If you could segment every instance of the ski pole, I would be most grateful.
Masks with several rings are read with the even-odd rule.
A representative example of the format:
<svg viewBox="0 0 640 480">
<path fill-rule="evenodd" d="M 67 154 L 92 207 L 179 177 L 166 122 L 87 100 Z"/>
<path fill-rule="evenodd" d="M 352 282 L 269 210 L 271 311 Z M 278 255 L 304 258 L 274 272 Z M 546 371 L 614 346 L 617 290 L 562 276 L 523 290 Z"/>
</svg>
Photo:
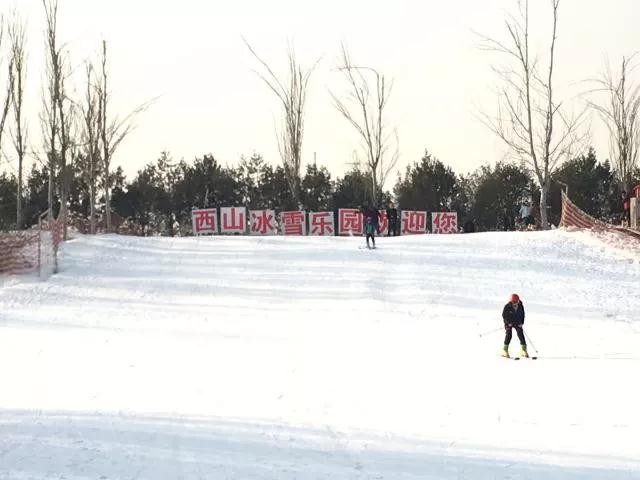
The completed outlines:
<svg viewBox="0 0 640 480">
<path fill-rule="evenodd" d="M 495 333 L 499 331 L 503 330 L 503 327 L 499 327 L 501 328 L 494 329 L 483 333 L 479 335 L 479 337 L 483 337 L 490 334 Z"/>
<path fill-rule="evenodd" d="M 528 342 L 534 349 L 536 351 L 536 355 L 539 356 L 539 351 L 535 346 L 531 340 L 529 336 L 525 331 L 524 334 Z"/>
</svg>

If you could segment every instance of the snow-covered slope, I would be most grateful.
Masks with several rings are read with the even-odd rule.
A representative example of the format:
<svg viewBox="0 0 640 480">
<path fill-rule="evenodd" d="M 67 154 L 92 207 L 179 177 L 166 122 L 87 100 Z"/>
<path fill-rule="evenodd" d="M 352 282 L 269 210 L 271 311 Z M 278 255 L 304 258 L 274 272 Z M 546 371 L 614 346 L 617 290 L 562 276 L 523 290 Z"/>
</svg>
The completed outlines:
<svg viewBox="0 0 640 480">
<path fill-rule="evenodd" d="M 263 479 L 621 479 L 640 478 L 640 319 L 640 258 L 616 246 L 620 241 L 577 232 L 553 231 L 378 239 L 378 251 L 361 250 L 361 238 L 220 238 L 148 239 L 107 236 L 78 238 L 63 246 L 62 272 L 46 282 L 11 282 L 0 289 L 0 478 Z M 501 310 L 511 292 L 519 293 L 527 310 L 525 329 L 540 360 L 512 361 L 498 357 L 503 338 L 501 328 Z"/>
</svg>

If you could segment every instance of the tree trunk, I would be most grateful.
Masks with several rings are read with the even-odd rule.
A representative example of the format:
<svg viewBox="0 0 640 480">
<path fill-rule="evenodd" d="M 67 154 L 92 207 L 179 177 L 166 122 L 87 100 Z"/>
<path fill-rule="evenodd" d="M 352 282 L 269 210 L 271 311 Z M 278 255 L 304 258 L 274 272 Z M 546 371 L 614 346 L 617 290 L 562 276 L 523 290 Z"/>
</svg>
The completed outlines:
<svg viewBox="0 0 640 480">
<path fill-rule="evenodd" d="M 371 199 L 372 201 L 374 206 L 378 206 L 378 200 L 377 179 L 377 172 L 373 169 L 371 173 L 372 188 Z"/>
<path fill-rule="evenodd" d="M 95 206 L 96 200 L 96 183 L 95 168 L 94 161 L 95 163 L 95 158 L 93 154 L 93 139 L 91 139 L 91 145 L 89 151 L 89 167 L 90 209 L 90 234 L 95 236 L 96 232 Z"/>
<path fill-rule="evenodd" d="M 549 182 L 545 181 L 541 183 L 540 209 L 541 228 L 545 230 L 548 229 L 547 201 L 549 189 Z"/>
<path fill-rule="evenodd" d="M 50 164 L 49 169 L 49 173 L 48 196 L 48 217 L 49 221 L 53 221 L 54 219 L 53 209 L 54 205 L 53 201 L 54 199 L 54 183 L 55 181 L 54 170 Z"/>
<path fill-rule="evenodd" d="M 94 236 L 96 232 L 95 211 L 95 199 L 96 195 L 95 188 L 95 180 L 92 179 L 90 187 L 90 233 Z"/>
<path fill-rule="evenodd" d="M 110 192 L 108 176 L 108 171 L 106 172 L 107 178 L 106 180 L 107 184 L 105 190 L 105 206 L 106 232 L 109 233 L 111 232 L 111 215 L 110 196 Z"/>
<path fill-rule="evenodd" d="M 22 212 L 22 195 L 23 173 L 23 159 L 19 157 L 18 174 L 17 197 L 16 220 L 16 228 L 20 231 L 23 227 Z"/>
<path fill-rule="evenodd" d="M 63 240 L 67 241 L 67 228 L 68 222 L 67 213 L 67 195 L 68 187 L 67 189 L 68 175 L 66 165 L 64 165 L 62 173 L 61 186 L 60 198 L 61 206 L 59 216 L 62 215 L 63 227 Z"/>
</svg>

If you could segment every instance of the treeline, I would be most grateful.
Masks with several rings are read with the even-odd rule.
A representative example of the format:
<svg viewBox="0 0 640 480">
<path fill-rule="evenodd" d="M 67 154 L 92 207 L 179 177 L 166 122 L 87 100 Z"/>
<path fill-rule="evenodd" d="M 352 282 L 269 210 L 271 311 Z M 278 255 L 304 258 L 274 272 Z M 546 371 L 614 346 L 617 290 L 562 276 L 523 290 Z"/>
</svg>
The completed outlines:
<svg viewBox="0 0 640 480">
<path fill-rule="evenodd" d="M 204 207 L 245 206 L 251 209 L 295 210 L 299 208 L 290 193 L 284 168 L 267 163 L 259 153 L 241 160 L 237 166 L 224 166 L 211 155 L 205 155 L 190 162 L 174 160 L 164 151 L 156 161 L 148 164 L 129 182 L 119 167 L 109 178 L 112 211 L 118 220 L 114 223 L 125 231 L 141 235 L 167 235 L 188 234 L 191 230 L 191 209 Z M 391 191 L 381 188 L 381 206 L 393 201 L 399 209 L 429 211 L 456 211 L 461 225 L 471 220 L 478 231 L 514 229 L 520 206 L 526 202 L 532 206 L 535 218 L 539 218 L 538 203 L 540 192 L 531 174 L 517 164 L 500 162 L 493 166 L 485 165 L 469 175 L 458 175 L 449 167 L 426 151 L 424 156 L 399 175 Z M 561 213 L 561 189 L 566 186 L 572 199 L 578 206 L 594 216 L 612 222 L 619 221 L 622 208 L 620 188 L 608 160 L 600 163 L 591 149 L 587 154 L 566 162 L 555 172 L 548 212 L 551 222 L 557 224 Z M 308 165 L 301 179 L 300 199 L 303 210 L 321 211 L 358 207 L 369 202 L 371 185 L 370 178 L 365 169 L 354 167 L 343 176 L 334 179 L 326 166 Z M 37 222 L 38 214 L 47 210 L 49 173 L 46 166 L 34 166 L 26 179 L 24 197 L 24 228 Z M 67 202 L 71 223 L 81 230 L 88 230 L 91 202 L 87 180 L 80 167 L 72 171 Z M 17 181 L 14 176 L 4 173 L 0 175 L 0 229 L 15 229 L 15 208 Z M 96 203 L 99 231 L 104 231 L 105 199 L 99 196 Z M 54 199 L 55 211 L 60 210 L 60 198 L 57 194 Z"/>
<path fill-rule="evenodd" d="M 0 150 L 0 159 L 8 159 L 11 173 L 0 173 L 0 228 L 5 230 L 32 226 L 41 212 L 60 215 L 64 225 L 74 225 L 82 231 L 127 231 L 139 234 L 172 234 L 189 229 L 192 207 L 239 205 L 255 208 L 326 210 L 358 206 L 370 201 L 383 205 L 393 198 L 401 209 L 458 212 L 461 225 L 471 221 L 477 230 L 512 229 L 521 203 L 528 202 L 542 229 L 558 221 L 560 213 L 560 187 L 565 184 L 572 198 L 586 211 L 605 220 L 616 221 L 621 209 L 620 188 L 635 185 L 640 141 L 640 88 L 635 77 L 638 56 L 623 57 L 618 69 L 608 67 L 590 83 L 594 87 L 575 116 L 569 111 L 568 102 L 557 96 L 555 72 L 559 1 L 548 4 L 548 59 L 529 46 L 529 3 L 514 2 L 518 12 L 506 15 L 506 32 L 496 38 L 480 35 L 482 48 L 504 59 L 491 64 L 500 86 L 496 112 L 484 111 L 481 116 L 482 122 L 504 145 L 509 155 L 520 162 L 485 166 L 468 175 L 459 175 L 427 153 L 394 179 L 388 177 L 400 155 L 398 133 L 388 112 L 393 80 L 374 65 L 364 65 L 353 59 L 346 44 L 341 44 L 338 64 L 331 69 L 342 77 L 343 93 L 330 91 L 330 101 L 353 135 L 354 146 L 364 153 L 361 166 L 334 180 L 325 166 L 301 166 L 309 80 L 321 60 L 302 65 L 291 47 L 287 53 L 289 72 L 281 78 L 245 39 L 246 45 L 255 58 L 258 76 L 281 103 L 277 134 L 281 166 L 272 166 L 256 154 L 232 167 L 221 164 L 210 154 L 189 162 L 175 162 L 165 153 L 129 181 L 115 165 L 114 156 L 154 100 L 145 101 L 126 114 L 114 111 L 107 40 L 95 45 L 98 51 L 82 62 L 73 59 L 69 43 L 61 40 L 58 28 L 58 0 L 42 0 L 45 23 L 41 89 L 28 91 L 26 22 L 17 11 L 5 19 L 0 10 Z M 587 140 L 587 112 L 596 112 L 608 129 L 612 164 L 598 161 L 593 151 L 574 159 Z M 24 108 L 33 97 L 40 99 L 38 119 L 28 117 Z M 39 130 L 35 140 L 27 134 Z M 27 171 L 31 160 L 36 166 Z"/>
<path fill-rule="evenodd" d="M 28 53 L 27 22 L 16 8 L 7 18 L 0 7 L 0 160 L 8 159 L 9 168 L 1 161 L 0 170 L 5 171 L 9 169 L 16 172 L 15 178 L 1 172 L 3 193 L 0 199 L 1 228 L 17 228 L 32 224 L 40 212 L 47 211 L 50 219 L 56 205 L 60 210 L 59 215 L 65 219 L 63 232 L 65 239 L 71 213 L 79 193 L 72 191 L 82 185 L 88 193 L 91 223 L 98 216 L 95 207 L 98 195 L 103 195 L 106 224 L 110 226 L 110 189 L 112 177 L 119 175 L 112 171 L 112 162 L 116 151 L 134 129 L 136 118 L 152 104 L 153 100 L 142 103 L 124 116 L 112 109 L 112 96 L 107 41 L 103 40 L 99 45 L 99 53 L 79 63 L 72 59 L 69 44 L 61 41 L 59 33 L 58 0 L 42 0 L 43 12 L 45 23 L 41 89 L 31 91 L 27 65 Z M 39 98 L 39 114 L 34 118 L 28 114 L 25 107 L 33 97 Z M 10 207 L 14 209 L 12 222 L 7 222 L 7 211 Z M 29 172 L 27 166 L 32 160 L 38 165 Z M 7 198 L 8 191 L 13 191 L 14 200 Z M 40 132 L 35 139 L 29 133 L 34 131 Z M 47 200 L 46 205 L 41 202 L 43 195 Z"/>
</svg>

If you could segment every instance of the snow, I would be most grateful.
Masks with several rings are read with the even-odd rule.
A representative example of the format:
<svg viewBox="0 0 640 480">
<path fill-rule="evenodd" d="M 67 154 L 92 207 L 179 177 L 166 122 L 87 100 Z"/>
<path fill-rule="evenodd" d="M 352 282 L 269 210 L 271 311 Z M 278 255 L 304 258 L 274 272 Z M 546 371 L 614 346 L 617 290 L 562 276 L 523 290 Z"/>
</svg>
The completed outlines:
<svg viewBox="0 0 640 480">
<path fill-rule="evenodd" d="M 26 280 L 5 282 L 0 289 L 0 479 L 302 479 L 640 479 L 640 390 L 637 379 L 640 363 L 639 281 L 640 256 L 631 255 L 619 237 L 558 230 L 551 231 L 380 238 L 377 251 L 361 250 L 362 238 L 209 237 L 185 238 L 79 237 L 63 245 L 60 273 L 45 281 Z M 541 359 L 515 362 L 499 358 L 502 333 L 500 312 L 510 293 L 518 292 L 527 310 L 525 330 Z"/>
</svg>

